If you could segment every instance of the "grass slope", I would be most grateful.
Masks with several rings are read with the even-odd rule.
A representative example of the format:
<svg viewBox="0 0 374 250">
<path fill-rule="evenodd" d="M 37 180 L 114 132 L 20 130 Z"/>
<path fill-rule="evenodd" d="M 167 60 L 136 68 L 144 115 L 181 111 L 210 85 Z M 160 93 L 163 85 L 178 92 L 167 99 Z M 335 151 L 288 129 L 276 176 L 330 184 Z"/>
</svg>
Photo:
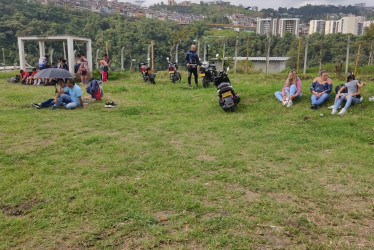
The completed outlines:
<svg viewBox="0 0 374 250">
<path fill-rule="evenodd" d="M 373 176 L 374 130 L 373 103 L 368 102 L 368 96 L 374 94 L 372 82 L 363 90 L 365 99 L 363 103 L 354 107 L 343 117 L 331 116 L 325 106 L 319 111 L 309 109 L 309 88 L 311 77 L 304 81 L 302 99 L 289 109 L 284 108 L 272 94 L 281 87 L 286 75 L 233 75 L 231 81 L 242 99 L 236 113 L 224 113 L 218 105 L 215 88 L 188 90 L 184 73 L 182 83 L 172 84 L 164 73 L 159 73 L 156 86 L 143 83 L 138 74 L 106 84 L 104 101 L 90 104 L 88 108 L 69 111 L 61 109 L 54 111 L 32 109 L 30 102 L 39 102 L 53 95 L 53 87 L 23 86 L 0 82 L 0 248 L 81 248 L 85 247 L 134 248 L 283 248 L 358 248 L 374 246 L 374 187 Z M 112 109 L 103 108 L 105 101 L 115 101 L 120 106 Z"/>
</svg>

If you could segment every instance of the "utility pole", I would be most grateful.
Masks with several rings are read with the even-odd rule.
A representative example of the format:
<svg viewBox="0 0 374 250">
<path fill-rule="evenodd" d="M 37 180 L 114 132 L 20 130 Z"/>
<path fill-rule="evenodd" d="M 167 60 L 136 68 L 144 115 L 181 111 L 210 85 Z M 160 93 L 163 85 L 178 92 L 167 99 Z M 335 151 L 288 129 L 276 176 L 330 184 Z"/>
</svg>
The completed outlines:
<svg viewBox="0 0 374 250">
<path fill-rule="evenodd" d="M 207 42 L 204 42 L 204 50 L 203 61 L 205 62 L 206 61 L 207 51 Z"/>
<path fill-rule="evenodd" d="M 66 45 L 64 41 L 63 43 L 63 47 L 64 59 L 67 59 L 66 54 Z"/>
<path fill-rule="evenodd" d="M 300 63 L 300 59 L 301 47 L 301 38 L 299 38 L 298 54 L 297 63 L 297 74 L 299 74 Z"/>
<path fill-rule="evenodd" d="M 372 65 L 373 55 L 373 43 L 371 43 L 370 50 L 369 58 L 368 65 L 368 66 Z"/>
<path fill-rule="evenodd" d="M 147 63 L 149 67 L 150 65 L 150 61 L 151 61 L 150 57 L 151 57 L 150 53 L 151 49 L 151 45 L 148 46 L 147 59 Z"/>
<path fill-rule="evenodd" d="M 304 69 L 303 73 L 304 75 L 306 74 L 307 62 L 308 50 L 309 36 L 307 36 L 306 39 L 305 51 L 304 60 Z"/>
<path fill-rule="evenodd" d="M 235 47 L 235 54 L 234 69 L 234 74 L 236 74 L 237 70 L 237 52 L 238 48 L 237 50 L 238 44 L 238 42 L 240 41 L 236 40 Z"/>
<path fill-rule="evenodd" d="M 345 74 L 349 73 L 348 72 L 349 62 L 349 58 L 350 42 L 350 36 L 348 36 L 347 47 L 346 63 Z"/>
<path fill-rule="evenodd" d="M 108 41 L 106 41 L 106 53 L 109 57 L 108 49 L 109 51 Z"/>
<path fill-rule="evenodd" d="M 357 55 L 355 69 L 354 74 L 356 77 L 359 61 L 361 49 L 362 44 L 360 42 Z"/>
</svg>

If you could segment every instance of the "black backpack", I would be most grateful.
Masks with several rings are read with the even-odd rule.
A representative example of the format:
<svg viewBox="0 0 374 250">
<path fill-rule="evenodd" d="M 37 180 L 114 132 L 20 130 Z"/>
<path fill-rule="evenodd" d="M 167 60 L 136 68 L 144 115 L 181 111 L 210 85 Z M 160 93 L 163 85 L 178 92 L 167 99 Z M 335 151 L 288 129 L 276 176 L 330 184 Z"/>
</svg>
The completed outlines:
<svg viewBox="0 0 374 250">
<path fill-rule="evenodd" d="M 341 85 L 336 86 L 335 90 L 336 94 L 337 94 L 339 90 L 343 87 L 344 87 L 344 84 L 339 84 Z M 347 93 L 348 91 L 346 87 L 341 93 Z"/>
</svg>

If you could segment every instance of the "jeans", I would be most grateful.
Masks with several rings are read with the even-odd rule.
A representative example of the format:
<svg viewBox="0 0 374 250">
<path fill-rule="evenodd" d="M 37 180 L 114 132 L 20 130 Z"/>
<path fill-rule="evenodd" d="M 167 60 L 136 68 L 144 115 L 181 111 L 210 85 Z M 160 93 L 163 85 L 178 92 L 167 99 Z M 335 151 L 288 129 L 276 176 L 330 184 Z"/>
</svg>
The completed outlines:
<svg viewBox="0 0 374 250">
<path fill-rule="evenodd" d="M 54 99 L 49 99 L 41 103 L 41 107 L 43 108 L 47 108 L 52 106 L 56 103 L 54 103 Z"/>
<path fill-rule="evenodd" d="M 297 88 L 293 83 L 290 87 L 290 95 L 295 95 L 297 91 Z M 283 99 L 282 92 L 275 92 L 275 96 L 279 101 L 283 101 Z M 302 96 L 301 92 L 297 97 L 298 98 L 300 98 Z M 289 97 L 288 95 L 287 97 Z"/>
<path fill-rule="evenodd" d="M 320 98 L 317 98 L 317 97 L 314 93 L 311 97 L 311 99 L 312 105 L 316 105 L 318 106 L 322 105 L 325 101 L 329 99 L 330 95 L 330 94 L 325 93 L 321 95 Z"/>
<path fill-rule="evenodd" d="M 81 104 L 79 103 L 73 102 L 70 96 L 65 94 L 62 94 L 58 99 L 57 103 L 53 106 L 58 107 L 61 105 L 64 105 L 66 109 L 73 109 L 79 106 Z"/>
<path fill-rule="evenodd" d="M 343 108 L 347 109 L 352 105 L 350 104 L 355 104 L 360 102 L 360 98 L 349 96 L 347 100 L 346 101 L 345 107 Z M 341 104 L 345 99 L 346 96 L 340 96 L 340 97 L 335 99 L 334 108 L 336 110 L 338 109 Z"/>
<path fill-rule="evenodd" d="M 91 89 L 90 85 L 86 87 L 86 92 L 90 94 L 93 99 L 96 99 L 96 96 L 94 95 L 94 91 L 95 90 Z"/>
</svg>

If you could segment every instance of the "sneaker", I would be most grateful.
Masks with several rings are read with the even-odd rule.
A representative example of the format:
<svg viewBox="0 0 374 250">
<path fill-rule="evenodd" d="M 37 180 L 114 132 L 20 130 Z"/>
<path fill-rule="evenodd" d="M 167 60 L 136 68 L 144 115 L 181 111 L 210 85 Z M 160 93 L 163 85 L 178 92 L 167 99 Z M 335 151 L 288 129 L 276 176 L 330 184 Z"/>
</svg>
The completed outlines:
<svg viewBox="0 0 374 250">
<path fill-rule="evenodd" d="M 34 107 L 34 108 L 39 109 L 41 108 L 39 104 L 35 103 L 30 104 Z"/>
<path fill-rule="evenodd" d="M 374 101 L 374 96 L 370 96 L 372 97 L 369 97 L 369 101 L 372 101 L 370 102 Z"/>
<path fill-rule="evenodd" d="M 338 114 L 339 115 L 343 115 L 347 113 L 347 109 L 343 108 Z"/>
<path fill-rule="evenodd" d="M 193 88 L 191 85 L 187 86 L 191 89 Z"/>
<path fill-rule="evenodd" d="M 313 104 L 309 107 L 312 109 L 317 109 L 315 104 Z"/>
<path fill-rule="evenodd" d="M 282 101 L 283 106 L 286 106 L 288 103 L 288 101 Z"/>
<path fill-rule="evenodd" d="M 339 111 L 337 109 L 333 109 L 331 114 L 334 115 Z"/>
<path fill-rule="evenodd" d="M 55 106 L 54 106 L 53 106 L 49 109 L 51 110 L 55 110 L 59 108 Z"/>
<path fill-rule="evenodd" d="M 292 100 L 289 100 L 287 106 L 285 107 L 290 108 L 293 104 Z"/>
<path fill-rule="evenodd" d="M 334 105 L 332 105 L 327 108 L 329 109 L 334 109 Z"/>
<path fill-rule="evenodd" d="M 363 100 L 363 97 L 360 97 L 360 104 Z"/>
</svg>

